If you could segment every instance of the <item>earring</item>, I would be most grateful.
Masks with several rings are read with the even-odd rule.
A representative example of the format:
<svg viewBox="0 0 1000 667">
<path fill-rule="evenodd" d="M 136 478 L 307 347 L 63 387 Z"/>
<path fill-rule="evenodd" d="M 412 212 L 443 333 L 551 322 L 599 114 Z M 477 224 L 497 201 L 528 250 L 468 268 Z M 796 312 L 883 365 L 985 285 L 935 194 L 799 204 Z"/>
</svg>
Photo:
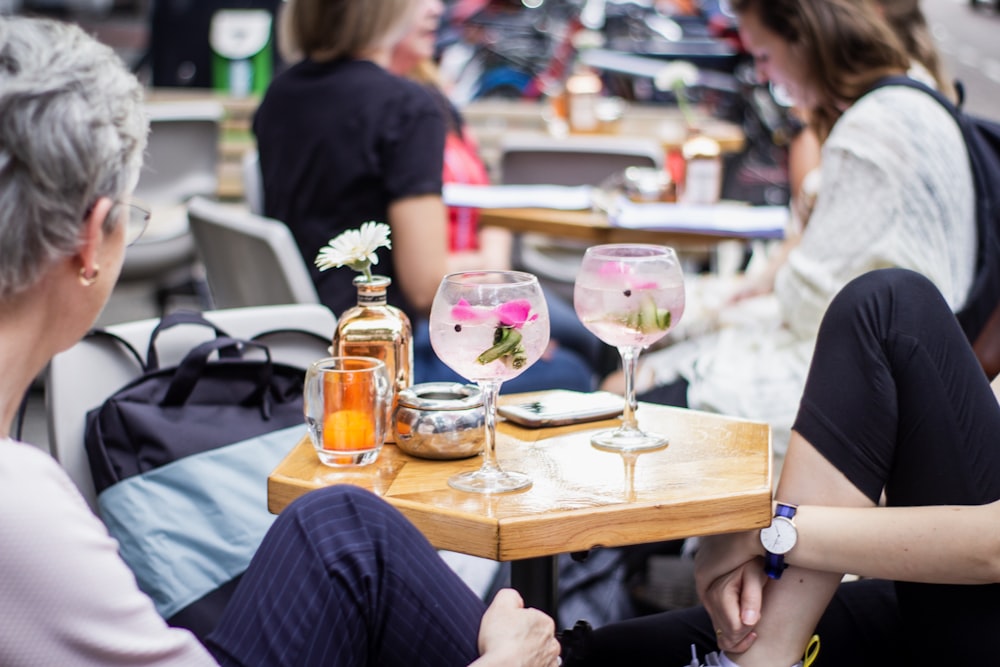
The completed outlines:
<svg viewBox="0 0 1000 667">
<path fill-rule="evenodd" d="M 86 273 L 86 267 L 81 267 L 79 274 L 79 282 L 85 287 L 93 286 L 96 282 L 99 275 L 99 267 L 95 264 L 92 274 L 88 276 Z"/>
</svg>

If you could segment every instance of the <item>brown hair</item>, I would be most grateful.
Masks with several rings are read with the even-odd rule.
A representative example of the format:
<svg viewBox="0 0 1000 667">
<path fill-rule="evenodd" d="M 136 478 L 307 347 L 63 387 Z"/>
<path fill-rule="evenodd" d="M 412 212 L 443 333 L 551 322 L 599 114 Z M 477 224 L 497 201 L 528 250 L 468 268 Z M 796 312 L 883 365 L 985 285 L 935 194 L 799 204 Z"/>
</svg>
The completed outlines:
<svg viewBox="0 0 1000 667">
<path fill-rule="evenodd" d="M 941 59 L 918 0 L 877 0 L 885 19 L 901 41 L 910 57 L 925 67 L 934 78 L 939 90 L 949 98 L 954 99 L 954 85 L 945 72 Z"/>
<path fill-rule="evenodd" d="M 816 92 L 816 105 L 808 110 L 810 121 L 821 141 L 825 139 L 845 108 L 853 103 L 881 78 L 907 71 L 909 64 L 909 57 L 896 35 L 880 17 L 869 0 L 732 0 L 731 6 L 739 15 L 753 11 L 764 26 L 795 47 L 803 61 L 810 84 Z"/>
<path fill-rule="evenodd" d="M 289 0 L 283 10 L 281 33 L 283 55 L 294 54 L 300 57 L 305 56 L 320 61 L 329 61 L 358 55 L 376 46 L 393 35 L 394 30 L 403 27 L 405 18 L 411 15 L 413 8 L 413 0 Z"/>
</svg>

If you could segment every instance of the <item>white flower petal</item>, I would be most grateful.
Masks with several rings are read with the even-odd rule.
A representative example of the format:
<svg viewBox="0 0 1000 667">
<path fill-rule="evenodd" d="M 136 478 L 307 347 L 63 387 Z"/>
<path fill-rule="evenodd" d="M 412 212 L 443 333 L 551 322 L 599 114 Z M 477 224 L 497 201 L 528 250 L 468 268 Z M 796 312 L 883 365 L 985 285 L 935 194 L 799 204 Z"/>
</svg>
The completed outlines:
<svg viewBox="0 0 1000 667">
<path fill-rule="evenodd" d="M 679 86 L 687 87 L 695 84 L 698 80 L 698 69 L 692 63 L 681 60 L 669 62 L 657 74 L 654 79 L 654 84 L 657 89 L 666 91 L 674 89 Z"/>
<path fill-rule="evenodd" d="M 322 270 L 349 265 L 356 270 L 363 271 L 369 265 L 378 263 L 376 252 L 379 247 L 391 248 L 391 242 L 389 236 L 391 229 L 386 223 L 368 222 L 362 224 L 360 229 L 354 229 L 346 230 L 335 238 L 329 241 L 328 245 L 321 248 L 315 260 L 316 266 Z"/>
</svg>

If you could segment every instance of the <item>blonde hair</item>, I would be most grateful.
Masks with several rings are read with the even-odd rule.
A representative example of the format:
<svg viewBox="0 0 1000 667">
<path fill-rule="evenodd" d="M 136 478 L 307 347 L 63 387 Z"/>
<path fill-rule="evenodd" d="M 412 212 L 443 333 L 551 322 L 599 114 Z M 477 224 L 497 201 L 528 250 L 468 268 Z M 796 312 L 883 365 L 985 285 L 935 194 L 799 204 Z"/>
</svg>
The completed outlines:
<svg viewBox="0 0 1000 667">
<path fill-rule="evenodd" d="M 306 57 L 319 61 L 330 61 L 347 57 L 357 56 L 400 35 L 415 8 L 412 0 L 289 0 L 283 11 L 280 32 L 281 49 L 284 56 L 290 59 Z"/>
<path fill-rule="evenodd" d="M 789 43 L 802 60 L 811 86 L 816 92 L 817 102 L 808 111 L 810 122 L 822 142 L 845 108 L 867 92 L 876 81 L 887 76 L 906 72 L 910 59 L 896 34 L 879 15 L 870 0 L 731 0 L 732 7 L 739 15 L 753 11 L 765 27 Z"/>
</svg>

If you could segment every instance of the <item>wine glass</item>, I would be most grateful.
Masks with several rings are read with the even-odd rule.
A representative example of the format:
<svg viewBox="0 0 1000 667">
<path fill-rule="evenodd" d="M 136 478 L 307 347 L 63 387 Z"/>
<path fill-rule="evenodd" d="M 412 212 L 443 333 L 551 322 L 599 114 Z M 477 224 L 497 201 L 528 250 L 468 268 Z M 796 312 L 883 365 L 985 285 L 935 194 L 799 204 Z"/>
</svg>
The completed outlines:
<svg viewBox="0 0 1000 667">
<path fill-rule="evenodd" d="M 522 489 L 531 485 L 531 479 L 523 473 L 503 471 L 496 461 L 495 442 L 496 402 L 502 382 L 520 374 L 541 356 L 549 341 L 549 319 L 547 306 L 536 276 L 524 272 L 487 270 L 455 273 L 443 277 L 433 302 L 430 317 L 430 339 L 434 351 L 445 364 L 464 377 L 477 383 L 483 394 L 485 418 L 485 440 L 482 465 L 480 470 L 453 475 L 448 485 L 460 490 L 483 493 L 498 493 Z"/>
<path fill-rule="evenodd" d="M 640 431 L 635 415 L 636 405 L 634 378 L 640 351 L 665 336 L 679 321 L 684 311 L 685 295 L 682 269 L 674 249 L 662 246 L 645 244 L 610 244 L 591 247 L 586 250 L 575 284 L 574 293 L 575 309 L 584 326 L 609 345 L 616 346 L 621 356 L 625 378 L 625 406 L 621 427 L 596 433 L 590 442 L 598 448 L 615 451 L 639 451 L 659 448 L 668 444 L 665 437 Z"/>
</svg>

